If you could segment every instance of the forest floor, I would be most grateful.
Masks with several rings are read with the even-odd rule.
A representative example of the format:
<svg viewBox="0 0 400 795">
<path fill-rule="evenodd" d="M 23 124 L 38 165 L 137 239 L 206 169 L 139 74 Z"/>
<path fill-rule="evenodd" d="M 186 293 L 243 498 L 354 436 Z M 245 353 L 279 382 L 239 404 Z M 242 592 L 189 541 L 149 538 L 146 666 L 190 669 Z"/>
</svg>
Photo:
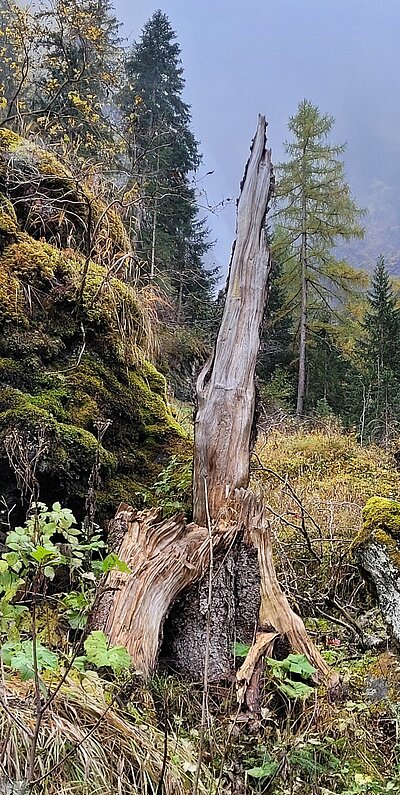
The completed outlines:
<svg viewBox="0 0 400 795">
<path fill-rule="evenodd" d="M 51 766 L 54 772 L 32 791 L 49 795 L 140 793 L 275 793 L 279 795 L 319 795 L 400 792 L 400 660 L 383 624 L 372 593 L 368 589 L 352 557 L 352 542 L 362 526 L 362 509 L 369 496 L 400 497 L 400 475 L 393 453 L 373 446 L 361 447 L 354 436 L 327 422 L 324 427 L 279 429 L 260 434 L 252 465 L 252 487 L 261 491 L 269 512 L 278 576 L 292 605 L 304 618 L 309 632 L 325 658 L 340 675 L 341 684 L 333 694 L 314 684 L 298 655 L 294 661 L 300 674 L 267 662 L 262 679 L 261 716 L 247 721 L 237 711 L 235 683 L 209 687 L 205 723 L 202 684 L 186 683 L 170 674 L 158 674 L 145 684 L 138 678 L 125 683 L 123 675 L 114 684 L 89 671 L 84 677 L 72 674 L 65 680 L 43 722 L 37 753 L 37 768 L 44 776 Z M 0 692 L 8 710 L 1 713 L 0 737 L 12 749 L 14 781 L 29 754 L 31 729 L 34 725 L 33 683 L 6 675 Z M 175 461 L 159 479 L 157 493 L 170 510 L 177 507 L 174 501 L 179 484 L 191 487 L 187 469 Z M 236 646 L 237 666 L 243 662 L 240 637 Z M 301 682 L 302 697 L 294 697 L 292 690 Z M 7 717 L 10 710 L 15 717 L 11 724 Z"/>
</svg>

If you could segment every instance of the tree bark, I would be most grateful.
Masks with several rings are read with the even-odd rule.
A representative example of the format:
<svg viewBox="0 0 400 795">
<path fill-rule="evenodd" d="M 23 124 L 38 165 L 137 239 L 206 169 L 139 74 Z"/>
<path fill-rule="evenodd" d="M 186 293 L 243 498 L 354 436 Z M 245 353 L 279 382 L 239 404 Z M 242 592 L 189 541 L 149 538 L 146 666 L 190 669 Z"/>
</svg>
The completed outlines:
<svg viewBox="0 0 400 795">
<path fill-rule="evenodd" d="M 264 225 L 273 183 L 270 151 L 267 147 L 265 117 L 260 116 L 242 182 L 237 208 L 236 240 L 232 251 L 223 314 L 213 354 L 200 374 L 197 383 L 197 406 L 195 426 L 193 493 L 193 520 L 200 525 L 211 523 L 212 532 L 217 532 L 224 510 L 235 490 L 248 488 L 251 447 L 253 441 L 256 394 L 255 385 L 255 367 L 260 341 L 259 332 L 265 307 L 270 269 L 270 259 Z M 248 643 L 252 642 L 258 622 L 259 594 L 259 575 L 256 551 L 243 539 L 238 537 L 230 554 L 216 560 L 212 588 L 211 604 L 207 602 L 208 583 L 204 581 L 192 587 L 184 596 L 184 601 L 173 609 L 166 626 L 163 652 L 177 670 L 195 680 L 201 675 L 207 660 L 209 681 L 226 678 L 232 675 L 234 660 L 232 650 L 235 639 Z M 210 636 L 210 648 L 206 650 L 206 638 Z"/>
</svg>

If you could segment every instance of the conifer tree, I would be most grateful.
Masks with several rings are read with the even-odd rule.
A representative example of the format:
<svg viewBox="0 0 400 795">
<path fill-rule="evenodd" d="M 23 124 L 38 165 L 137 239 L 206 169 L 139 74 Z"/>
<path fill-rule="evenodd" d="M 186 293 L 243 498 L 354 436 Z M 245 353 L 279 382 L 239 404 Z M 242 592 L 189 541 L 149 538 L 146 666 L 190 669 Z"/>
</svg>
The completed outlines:
<svg viewBox="0 0 400 795">
<path fill-rule="evenodd" d="M 257 375 L 261 383 L 263 396 L 268 399 L 271 392 L 274 398 L 277 384 L 282 391 L 282 383 L 285 382 L 285 403 L 289 392 L 291 399 L 294 391 L 294 381 L 293 362 L 294 358 L 293 319 L 290 308 L 286 304 L 286 297 L 282 282 L 282 267 L 280 263 L 274 260 L 271 267 L 270 283 L 266 310 L 260 333 L 260 347 L 258 356 Z M 290 409 L 294 408 L 290 404 Z"/>
<path fill-rule="evenodd" d="M 306 394 L 306 365 L 310 326 L 314 310 L 320 311 L 322 306 L 331 311 L 332 299 L 336 300 L 342 291 L 350 288 L 356 277 L 355 272 L 345 263 L 337 260 L 332 250 L 338 240 L 362 236 L 363 231 L 359 223 L 361 212 L 351 197 L 349 188 L 345 180 L 343 163 L 338 159 L 345 147 L 331 144 L 327 140 L 333 124 L 333 118 L 320 112 L 311 102 L 304 100 L 299 105 L 297 114 L 289 119 L 289 129 L 293 135 L 293 141 L 284 143 L 288 160 L 277 167 L 277 205 L 276 250 L 278 255 L 285 263 L 286 278 L 289 289 L 289 301 L 298 313 L 298 350 L 299 356 L 297 398 L 297 414 L 303 414 Z"/>
<path fill-rule="evenodd" d="M 139 205 L 132 217 L 133 235 L 137 237 L 139 250 L 146 265 L 149 282 L 157 282 L 176 304 L 179 322 L 193 319 L 196 304 L 204 310 L 210 303 L 214 276 L 203 267 L 202 258 L 209 247 L 206 228 L 198 221 L 195 190 L 190 177 L 200 163 L 197 141 L 190 129 L 190 109 L 182 98 L 184 84 L 179 45 L 166 15 L 158 10 L 144 27 L 141 38 L 134 46 L 126 61 L 126 80 L 118 98 L 128 145 L 131 182 L 139 192 Z"/>
<path fill-rule="evenodd" d="M 380 256 L 373 274 L 370 290 L 367 295 L 368 305 L 363 324 L 364 337 L 359 346 L 360 359 L 365 375 L 365 403 L 363 415 L 364 430 L 369 438 L 387 442 L 393 434 L 397 434 L 400 421 L 400 363 L 399 358 L 400 336 L 400 311 L 398 307 L 398 297 L 395 293 L 383 257 Z"/>
<path fill-rule="evenodd" d="M 389 369 L 400 376 L 400 361 L 399 357 L 400 335 L 400 312 L 397 305 L 398 299 L 394 292 L 390 277 L 385 265 L 382 255 L 378 260 L 371 282 L 371 288 L 367 295 L 368 307 L 363 324 L 366 336 L 363 346 L 366 360 L 372 373 Z"/>
</svg>

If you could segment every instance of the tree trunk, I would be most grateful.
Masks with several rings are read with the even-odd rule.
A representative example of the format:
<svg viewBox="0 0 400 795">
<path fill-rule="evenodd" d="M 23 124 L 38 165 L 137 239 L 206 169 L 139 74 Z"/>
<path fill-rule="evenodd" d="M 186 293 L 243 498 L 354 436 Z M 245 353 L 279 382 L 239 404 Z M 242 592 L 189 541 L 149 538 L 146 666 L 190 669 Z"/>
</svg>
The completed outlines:
<svg viewBox="0 0 400 795">
<path fill-rule="evenodd" d="M 195 422 L 193 497 L 193 520 L 200 525 L 208 524 L 216 533 L 230 496 L 237 489 L 246 489 L 249 483 L 250 456 L 255 412 L 255 369 L 260 340 L 259 333 L 266 301 L 270 260 L 264 225 L 272 186 L 271 154 L 266 145 L 266 120 L 261 115 L 241 186 L 237 209 L 237 234 L 231 257 L 223 314 L 213 354 L 200 374 L 197 383 L 197 409 Z M 233 671 L 232 647 L 235 639 L 245 643 L 252 643 L 258 623 L 259 595 L 259 576 L 256 552 L 239 536 L 230 554 L 216 561 L 215 572 L 211 585 L 211 604 L 205 597 L 210 590 L 206 580 L 194 586 L 185 594 L 183 602 L 175 606 L 166 624 L 163 652 L 173 667 L 193 679 L 200 677 L 208 658 L 208 681 L 229 677 Z M 205 640 L 210 637 L 208 650 Z"/>
<path fill-rule="evenodd" d="M 264 225 L 272 183 L 271 151 L 266 148 L 266 119 L 260 115 L 256 133 L 242 183 L 237 208 L 237 235 L 231 258 L 224 311 L 212 358 L 207 362 L 197 381 L 197 411 L 195 421 L 195 437 L 193 499 L 194 520 L 199 524 L 206 524 L 208 509 L 212 519 L 216 520 L 220 508 L 224 503 L 230 490 L 247 486 L 249 481 L 250 452 L 255 406 L 255 385 L 254 380 L 256 361 L 260 341 L 259 330 L 265 308 L 270 261 Z"/>
<path fill-rule="evenodd" d="M 296 412 L 297 416 L 302 416 L 304 409 L 304 404 L 306 385 L 306 354 L 307 314 L 308 296 L 307 267 L 307 236 L 304 230 L 302 234 L 301 257 L 301 309 L 299 335 L 299 359 L 298 380 L 297 401 Z M 305 228 L 306 218 L 306 208 L 304 200 L 303 205 L 303 225 Z"/>
<path fill-rule="evenodd" d="M 213 356 L 200 374 L 197 385 L 198 407 L 195 422 L 194 478 L 193 486 L 194 523 L 187 525 L 182 514 L 163 521 L 159 511 L 137 512 L 125 505 L 121 506 L 112 527 L 111 545 L 130 568 L 130 572 L 111 571 L 107 577 L 95 609 L 92 625 L 104 628 L 111 642 L 125 645 L 132 655 L 133 665 L 147 675 L 156 664 L 164 620 L 179 595 L 181 600 L 165 625 L 163 655 L 170 666 L 196 680 L 202 677 L 206 691 L 209 681 L 229 677 L 233 671 L 232 645 L 235 639 L 251 642 L 257 628 L 271 631 L 266 640 L 258 641 L 253 660 L 268 649 L 275 635 L 286 635 L 294 650 L 307 654 L 324 677 L 328 678 L 328 668 L 308 637 L 302 621 L 290 608 L 275 575 L 269 531 L 260 500 L 248 491 L 250 459 L 255 408 L 255 388 L 254 379 L 260 327 L 267 291 L 269 256 L 264 229 L 272 176 L 270 153 L 266 148 L 266 121 L 261 116 L 242 184 L 237 213 L 237 240 L 232 254 L 225 306 Z"/>
</svg>

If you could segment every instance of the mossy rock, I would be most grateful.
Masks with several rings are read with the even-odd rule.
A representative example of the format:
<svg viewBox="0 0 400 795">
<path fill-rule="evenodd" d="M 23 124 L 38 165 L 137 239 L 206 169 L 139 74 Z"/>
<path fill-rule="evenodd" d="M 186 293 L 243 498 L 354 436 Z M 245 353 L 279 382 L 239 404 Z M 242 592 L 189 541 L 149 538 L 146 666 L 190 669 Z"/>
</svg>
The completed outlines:
<svg viewBox="0 0 400 795">
<path fill-rule="evenodd" d="M 46 225 L 46 208 L 42 207 L 44 232 L 50 239 L 39 239 L 21 209 L 29 195 L 20 197 L 16 175 L 8 172 L 11 152 L 14 169 L 24 174 L 29 183 L 30 172 L 42 175 L 43 194 L 52 200 L 74 185 L 71 173 L 51 155 L 6 130 L 0 130 L 0 233 L 0 493 L 10 505 L 18 501 L 22 475 L 18 476 L 19 486 L 7 458 L 4 442 L 13 438 L 21 462 L 33 462 L 40 437 L 46 448 L 35 465 L 35 476 L 39 483 L 41 499 L 50 504 L 56 500 L 69 505 L 79 518 L 83 517 L 88 484 L 94 467 L 98 467 L 100 480 L 97 498 L 98 518 L 102 521 L 111 516 L 120 501 L 129 501 L 141 507 L 152 502 L 152 485 L 168 460 L 185 442 L 185 434 L 175 419 L 167 400 L 165 379 L 145 357 L 142 348 L 146 323 L 139 295 L 121 274 L 112 277 L 108 268 L 99 261 L 89 260 L 78 249 L 62 249 L 63 236 Z M 107 245 L 118 247 L 126 242 L 123 235 L 115 234 L 108 220 Z M 60 225 L 67 211 L 60 211 Z"/>
<path fill-rule="evenodd" d="M 367 502 L 363 512 L 363 535 L 367 534 L 371 534 L 382 531 L 400 539 L 400 502 L 380 497 L 373 497 Z"/>
<path fill-rule="evenodd" d="M 108 207 L 103 200 L 97 198 L 79 173 L 74 174 L 69 164 L 65 164 L 53 154 L 40 146 L 34 141 L 26 139 L 3 127 L 0 131 L 0 191 L 12 201 L 18 221 L 29 234 L 36 238 L 45 237 L 49 242 L 87 252 L 87 227 L 89 223 L 92 233 L 91 250 L 96 260 L 107 247 L 107 256 L 111 257 L 129 249 L 129 239 L 122 221 L 114 207 Z M 0 211 L 0 231 L 2 225 Z"/>
<path fill-rule="evenodd" d="M 400 502 L 382 497 L 372 497 L 367 502 L 363 511 L 363 526 L 353 542 L 353 552 L 362 572 L 369 583 L 373 583 L 384 620 L 389 626 L 396 640 L 400 642 Z"/>
</svg>

